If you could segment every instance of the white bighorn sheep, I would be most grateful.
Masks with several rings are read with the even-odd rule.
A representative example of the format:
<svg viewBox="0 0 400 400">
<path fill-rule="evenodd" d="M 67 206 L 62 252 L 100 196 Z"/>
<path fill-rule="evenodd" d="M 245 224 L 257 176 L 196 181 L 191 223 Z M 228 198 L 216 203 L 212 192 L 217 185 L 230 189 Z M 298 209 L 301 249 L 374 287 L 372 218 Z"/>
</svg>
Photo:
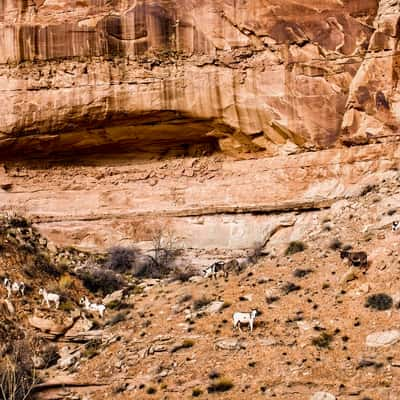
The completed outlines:
<svg viewBox="0 0 400 400">
<path fill-rule="evenodd" d="M 392 231 L 395 232 L 399 230 L 400 228 L 400 221 L 393 221 L 392 224 Z"/>
<path fill-rule="evenodd" d="M 24 296 L 25 292 L 25 286 L 24 282 L 13 282 L 8 279 L 9 278 L 4 278 L 3 284 L 6 289 L 8 293 L 7 298 L 10 298 L 13 292 L 14 293 L 19 294 L 22 296 Z"/>
<path fill-rule="evenodd" d="M 58 294 L 52 293 L 48 293 L 45 288 L 41 288 L 40 290 L 39 288 L 39 294 L 43 296 L 42 305 L 45 301 L 46 303 L 48 308 L 50 308 L 50 302 L 52 302 L 55 304 L 55 308 L 58 309 L 60 304 L 60 297 Z"/>
<path fill-rule="evenodd" d="M 257 315 L 257 310 L 253 310 L 250 312 L 235 312 L 233 315 L 233 326 L 234 330 L 237 326 L 242 333 L 240 326 L 242 324 L 247 324 L 249 325 L 249 329 L 252 333 L 253 327 L 256 315 Z"/>
<path fill-rule="evenodd" d="M 87 297 L 85 296 L 80 299 L 79 304 L 84 306 L 84 309 L 88 311 L 98 312 L 100 318 L 103 318 L 106 307 L 102 304 L 99 304 L 91 303 Z"/>
<path fill-rule="evenodd" d="M 228 275 L 228 271 L 225 268 L 225 262 L 223 261 L 217 261 L 208 267 L 203 270 L 204 277 L 207 278 L 209 277 L 217 279 L 217 274 L 219 271 L 223 271 L 224 272 L 224 276 L 226 279 Z"/>
</svg>

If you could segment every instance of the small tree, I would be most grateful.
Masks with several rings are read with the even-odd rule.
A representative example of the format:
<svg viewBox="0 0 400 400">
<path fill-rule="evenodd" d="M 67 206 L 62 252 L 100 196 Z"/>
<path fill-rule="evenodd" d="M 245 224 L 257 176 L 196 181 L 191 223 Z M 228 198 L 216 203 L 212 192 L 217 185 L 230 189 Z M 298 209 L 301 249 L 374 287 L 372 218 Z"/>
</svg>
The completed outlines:
<svg viewBox="0 0 400 400">
<path fill-rule="evenodd" d="M 166 270 L 168 270 L 174 260 L 179 252 L 176 242 L 176 238 L 172 230 L 167 227 L 158 226 L 153 229 L 151 236 L 152 242 L 153 243 L 154 259 L 158 266 Z"/>
</svg>

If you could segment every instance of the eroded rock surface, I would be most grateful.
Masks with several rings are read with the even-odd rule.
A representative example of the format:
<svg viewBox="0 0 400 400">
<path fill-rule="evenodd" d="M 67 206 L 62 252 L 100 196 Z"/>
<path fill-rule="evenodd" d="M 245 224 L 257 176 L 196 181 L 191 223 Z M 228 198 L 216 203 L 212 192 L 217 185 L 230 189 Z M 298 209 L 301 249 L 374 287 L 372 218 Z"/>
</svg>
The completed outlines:
<svg viewBox="0 0 400 400">
<path fill-rule="evenodd" d="M 398 2 L 386 0 L 339 1 L 279 0 L 232 1 L 224 0 L 140 0 L 57 0 L 7 0 L 0 7 L 0 84 L 3 100 L 0 106 L 0 152 L 3 157 L 32 155 L 42 157 L 56 152 L 74 154 L 98 151 L 134 151 L 164 154 L 168 150 L 182 153 L 211 152 L 218 148 L 228 153 L 261 152 L 268 155 L 334 146 L 343 142 L 348 144 L 380 140 L 397 134 L 397 82 Z"/>
</svg>

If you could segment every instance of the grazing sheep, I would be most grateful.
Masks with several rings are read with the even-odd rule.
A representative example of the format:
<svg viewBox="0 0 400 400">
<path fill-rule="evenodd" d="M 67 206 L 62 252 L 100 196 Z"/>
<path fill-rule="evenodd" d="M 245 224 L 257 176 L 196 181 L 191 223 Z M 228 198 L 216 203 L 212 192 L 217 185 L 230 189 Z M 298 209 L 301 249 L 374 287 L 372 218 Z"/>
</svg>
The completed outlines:
<svg viewBox="0 0 400 400">
<path fill-rule="evenodd" d="M 19 294 L 23 297 L 25 293 L 25 286 L 24 282 L 13 282 L 8 279 L 9 278 L 4 278 L 3 284 L 6 289 L 8 293 L 7 298 L 10 298 L 13 292 L 14 293 Z"/>
<path fill-rule="evenodd" d="M 392 224 L 392 231 L 394 232 L 400 229 L 400 221 L 393 221 Z"/>
<path fill-rule="evenodd" d="M 224 273 L 224 277 L 227 278 L 228 276 L 228 272 L 226 268 L 225 267 L 225 262 L 223 261 L 217 261 L 210 266 L 203 270 L 204 276 L 205 278 L 209 277 L 217 279 L 217 274 L 219 271 L 223 271 Z"/>
<path fill-rule="evenodd" d="M 363 251 L 359 252 L 341 251 L 340 254 L 341 258 L 343 259 L 347 258 L 349 263 L 350 264 L 356 267 L 366 267 L 368 266 L 368 262 L 367 253 Z"/>
<path fill-rule="evenodd" d="M 41 303 L 42 305 L 45 301 L 46 303 L 48 308 L 50 308 L 50 302 L 52 302 L 55 304 L 55 308 L 58 309 L 60 304 L 60 297 L 58 294 L 52 293 L 48 293 L 45 288 L 41 288 L 40 290 L 39 288 L 39 294 L 43 296 L 43 299 Z"/>
<path fill-rule="evenodd" d="M 257 310 L 253 310 L 250 312 L 235 312 L 233 315 L 233 328 L 234 330 L 237 326 L 242 333 L 240 326 L 242 324 L 247 324 L 249 325 L 249 329 L 252 333 L 253 327 L 256 315 L 257 315 Z"/>
<path fill-rule="evenodd" d="M 106 307 L 102 304 L 99 304 L 91 303 L 87 297 L 85 296 L 80 299 L 79 304 L 84 306 L 84 309 L 88 311 L 98 312 L 100 318 L 103 318 Z"/>
<path fill-rule="evenodd" d="M 231 260 L 225 264 L 224 269 L 227 271 L 231 271 L 236 273 L 237 274 L 241 273 L 242 267 L 238 261 L 237 259 L 233 259 Z"/>
</svg>

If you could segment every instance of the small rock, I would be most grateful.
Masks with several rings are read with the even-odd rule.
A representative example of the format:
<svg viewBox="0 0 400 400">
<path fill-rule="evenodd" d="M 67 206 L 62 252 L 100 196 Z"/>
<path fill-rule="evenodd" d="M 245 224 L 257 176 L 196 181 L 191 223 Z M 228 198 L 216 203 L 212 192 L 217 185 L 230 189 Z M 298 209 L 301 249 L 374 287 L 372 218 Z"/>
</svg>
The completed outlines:
<svg viewBox="0 0 400 400">
<path fill-rule="evenodd" d="M 202 282 L 204 281 L 204 277 L 200 276 L 193 276 L 189 278 L 189 282 L 196 283 Z"/>
<path fill-rule="evenodd" d="M 358 270 L 355 268 L 350 268 L 342 277 L 340 280 L 340 284 L 343 285 L 349 282 L 358 278 L 358 276 L 359 270 Z"/>
<path fill-rule="evenodd" d="M 251 294 L 245 294 L 247 295 L 243 295 L 242 298 L 246 301 L 252 301 L 253 299 L 253 295 Z"/>
<path fill-rule="evenodd" d="M 58 361 L 57 363 L 57 367 L 60 369 L 66 369 L 72 366 L 77 362 L 78 362 L 81 357 L 81 354 L 79 350 L 78 352 L 69 355 L 65 357 L 61 357 Z"/>
<path fill-rule="evenodd" d="M 6 306 L 9 313 L 10 314 L 12 315 L 15 314 L 15 308 L 11 301 L 7 299 L 5 299 L 4 302 Z"/>
<path fill-rule="evenodd" d="M 336 397 L 333 395 L 327 392 L 317 392 L 312 396 L 310 400 L 336 400 Z"/>
<path fill-rule="evenodd" d="M 35 355 L 32 358 L 33 365 L 35 369 L 44 369 L 46 367 L 46 363 L 44 359 L 42 357 Z"/>
<path fill-rule="evenodd" d="M 398 330 L 392 330 L 388 331 L 378 332 L 368 335 L 366 339 L 366 345 L 369 347 L 377 347 L 388 346 L 392 345 L 396 343 L 400 340 L 400 331 Z"/>
<path fill-rule="evenodd" d="M 267 338 L 265 339 L 260 339 L 259 342 L 262 346 L 272 346 L 277 344 L 277 343 L 276 339 L 272 338 Z"/>
<path fill-rule="evenodd" d="M 123 290 L 118 290 L 106 296 L 103 300 L 103 304 L 106 306 L 108 306 L 113 303 L 119 303 L 122 301 L 123 297 Z"/>
<path fill-rule="evenodd" d="M 216 349 L 227 350 L 239 350 L 245 348 L 245 347 L 238 339 L 232 338 L 228 338 L 226 339 L 221 339 L 215 342 L 215 347 Z"/>
<path fill-rule="evenodd" d="M 214 314 L 219 312 L 223 309 L 224 305 L 224 302 L 220 301 L 214 301 L 207 307 L 206 311 L 211 314 Z"/>
</svg>

